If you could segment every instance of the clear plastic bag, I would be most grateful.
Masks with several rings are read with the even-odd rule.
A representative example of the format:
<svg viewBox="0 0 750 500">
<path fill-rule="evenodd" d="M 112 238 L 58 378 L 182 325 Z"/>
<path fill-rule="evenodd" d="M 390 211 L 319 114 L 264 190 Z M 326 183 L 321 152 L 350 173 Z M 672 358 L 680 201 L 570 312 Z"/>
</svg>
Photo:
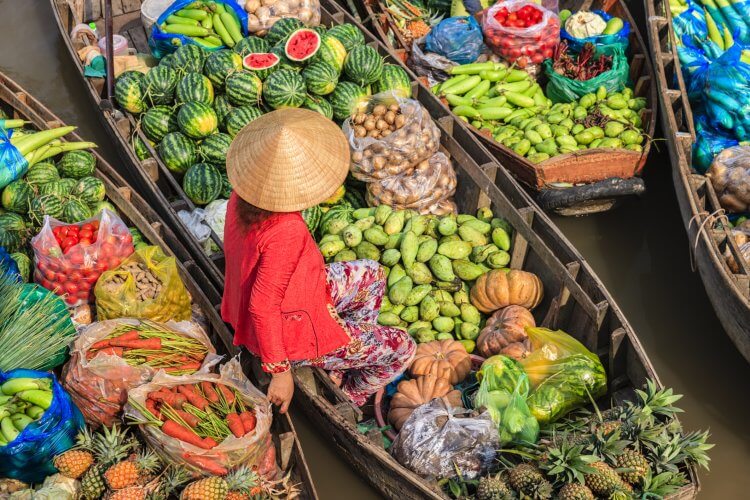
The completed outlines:
<svg viewBox="0 0 750 500">
<path fill-rule="evenodd" d="M 530 64 L 539 64 L 545 59 L 551 57 L 553 48 L 560 41 L 560 22 L 558 16 L 552 11 L 529 0 L 509 0 L 511 1 L 500 2 L 489 8 L 484 15 L 482 28 L 485 36 L 485 43 L 496 53 L 509 62 L 517 62 L 519 66 L 524 67 Z M 542 12 L 542 18 L 538 23 L 527 28 L 503 26 L 497 18 L 499 11 L 514 13 L 528 6 L 530 6 Z"/>
<path fill-rule="evenodd" d="M 191 318 L 191 300 L 179 274 L 175 258 L 168 256 L 157 246 L 146 246 L 136 251 L 126 259 L 115 269 L 103 273 L 96 284 L 94 292 L 96 298 L 97 318 L 103 320 L 126 317 L 150 319 L 154 321 L 185 321 Z M 143 296 L 136 282 L 152 287 L 153 297 Z"/>
<path fill-rule="evenodd" d="M 493 463 L 500 444 L 497 428 L 487 412 L 473 417 L 470 411 L 462 408 L 453 408 L 439 398 L 417 408 L 405 422 L 394 442 L 391 451 L 395 458 L 403 465 L 423 477 L 430 479 L 438 479 L 454 477 L 458 474 L 464 479 L 474 479 L 487 472 Z"/>
<path fill-rule="evenodd" d="M 615 52 L 626 53 L 629 45 L 629 38 L 631 27 L 629 21 L 623 20 L 623 27 L 617 33 L 609 35 L 602 34 L 582 38 L 578 38 L 570 34 L 566 28 L 567 21 L 561 28 L 561 39 L 567 41 L 571 50 L 579 53 L 585 43 L 590 43 L 596 46 L 597 52 L 612 56 Z M 591 13 L 598 15 L 606 23 L 615 16 L 613 16 L 601 10 L 595 10 Z"/>
<path fill-rule="evenodd" d="M 238 2 L 247 13 L 247 24 L 248 32 L 263 37 L 278 19 L 290 17 L 297 18 L 307 27 L 314 27 L 320 25 L 321 11 L 319 0 L 242 0 Z"/>
<path fill-rule="evenodd" d="M 390 93 L 382 93 L 371 97 L 365 113 L 359 113 L 345 121 L 342 129 L 349 139 L 351 154 L 351 171 L 354 177 L 363 181 L 380 180 L 406 173 L 418 163 L 433 156 L 439 150 L 441 133 L 425 108 L 416 100 L 399 98 Z M 398 107 L 399 111 L 394 113 L 393 123 L 396 129 L 381 138 L 367 137 L 370 121 L 374 122 L 373 127 L 377 127 L 379 121 L 374 118 L 379 110 L 384 109 L 378 106 L 384 106 L 387 110 L 383 117 Z M 383 122 L 388 123 L 384 117 Z"/>
<path fill-rule="evenodd" d="M 208 204 L 205 208 L 205 215 L 204 213 L 205 222 L 222 241 L 224 240 L 224 230 L 228 200 L 224 199 L 217 199 Z"/>
<path fill-rule="evenodd" d="M 71 225 L 45 215 L 42 230 L 31 240 L 35 256 L 36 268 L 34 274 L 34 281 L 61 296 L 65 295 L 65 302 L 71 307 L 93 302 L 93 288 L 103 272 L 115 268 L 134 251 L 132 235 L 123 221 L 108 209 L 104 209 L 94 217 L 73 225 L 79 226 L 95 221 L 99 223 L 96 242 L 87 245 L 77 244 L 69 248 L 64 254 L 53 233 L 53 228 Z"/>
<path fill-rule="evenodd" d="M 430 87 L 449 78 L 450 76 L 449 70 L 456 65 L 453 61 L 438 54 L 427 52 L 423 49 L 425 37 L 413 41 L 408 63 L 409 67 L 419 76 L 426 77 Z"/>
<path fill-rule="evenodd" d="M 736 228 L 731 231 L 731 236 L 739 248 L 742 259 L 750 266 L 750 230 L 743 228 Z M 728 266 L 733 273 L 740 273 L 740 264 L 737 262 L 728 246 L 723 253 Z"/>
<path fill-rule="evenodd" d="M 706 175 L 711 182 L 721 205 L 728 212 L 739 213 L 746 212 L 750 206 L 750 146 L 734 146 L 720 152 L 714 159 Z"/>
<path fill-rule="evenodd" d="M 440 211 L 440 202 L 444 200 L 451 200 L 455 192 L 457 180 L 455 172 L 448 157 L 443 152 L 439 152 L 428 159 L 420 162 L 410 170 L 399 175 L 372 182 L 367 184 L 368 204 L 375 206 L 382 204 L 389 205 L 396 209 L 414 209 L 422 213 L 433 213 L 437 215 L 444 215 L 433 211 Z"/>
<path fill-rule="evenodd" d="M 182 221 L 187 227 L 191 234 L 206 251 L 206 252 L 210 254 L 211 242 L 211 228 L 204 222 L 205 218 L 205 211 L 201 208 L 195 208 L 193 211 L 179 210 L 178 215 Z"/>
<path fill-rule="evenodd" d="M 28 162 L 18 150 L 11 142 L 13 131 L 0 126 L 0 190 L 12 182 L 22 177 L 28 171 Z"/>
<path fill-rule="evenodd" d="M 87 424 L 95 428 L 101 425 L 109 427 L 118 420 L 122 409 L 127 400 L 128 391 L 151 380 L 157 370 L 145 364 L 132 366 L 120 356 L 99 351 L 93 358 L 89 352 L 93 344 L 104 339 L 115 329 L 123 325 L 138 326 L 141 322 L 136 319 L 123 318 L 94 323 L 83 329 L 73 345 L 70 359 L 63 369 L 61 381 L 76 405 L 82 412 Z M 198 372 L 208 372 L 220 359 L 205 332 L 195 323 L 185 321 L 180 323 L 169 322 L 162 325 L 173 331 L 198 341 L 205 346 L 208 353 L 204 359 Z"/>
<path fill-rule="evenodd" d="M 456 64 L 466 64 L 474 62 L 480 54 L 484 45 L 481 27 L 473 17 L 453 17 L 442 20 L 437 26 L 434 26 L 426 37 L 425 50 L 445 57 Z"/>
</svg>

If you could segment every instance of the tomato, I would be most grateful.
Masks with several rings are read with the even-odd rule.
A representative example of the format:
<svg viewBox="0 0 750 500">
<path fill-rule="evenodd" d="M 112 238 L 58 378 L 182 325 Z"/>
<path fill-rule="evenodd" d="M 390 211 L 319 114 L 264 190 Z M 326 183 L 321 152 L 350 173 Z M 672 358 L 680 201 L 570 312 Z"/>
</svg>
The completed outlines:
<svg viewBox="0 0 750 500">
<path fill-rule="evenodd" d="M 93 231 L 89 229 L 84 229 L 79 232 L 79 239 L 92 239 L 93 235 Z"/>
<path fill-rule="evenodd" d="M 69 281 L 74 282 L 76 283 L 81 281 L 82 279 L 82 274 L 79 270 L 74 270 L 69 273 Z"/>
<path fill-rule="evenodd" d="M 81 225 L 81 231 L 87 230 L 93 232 L 94 228 L 94 226 L 90 223 L 85 223 Z"/>
<path fill-rule="evenodd" d="M 100 273 L 106 271 L 108 268 L 107 263 L 104 259 L 100 259 L 95 265 L 95 267 L 96 271 Z"/>
<path fill-rule="evenodd" d="M 111 256 L 108 260 L 108 269 L 113 269 L 120 265 L 121 259 L 117 256 Z"/>
<path fill-rule="evenodd" d="M 70 247 L 75 245 L 77 243 L 77 239 L 69 236 L 63 240 L 61 247 L 62 246 L 64 250 L 66 247 Z"/>
<path fill-rule="evenodd" d="M 99 251 L 99 255 L 105 258 L 109 257 L 114 254 L 115 249 L 115 245 L 116 241 L 114 243 L 108 241 L 101 244 Z"/>
<path fill-rule="evenodd" d="M 65 283 L 63 287 L 66 292 L 67 293 L 73 295 L 78 293 L 79 289 L 79 285 L 70 281 Z"/>
<path fill-rule="evenodd" d="M 539 53 L 536 53 L 531 56 L 531 61 L 536 64 L 540 64 L 544 59 L 544 57 L 543 55 Z"/>
<path fill-rule="evenodd" d="M 80 249 L 80 247 L 76 247 L 70 250 L 68 257 L 68 261 L 70 265 L 74 268 L 80 268 L 84 264 L 85 258 L 84 254 Z"/>
<path fill-rule="evenodd" d="M 515 59 L 521 56 L 521 50 L 518 48 L 511 48 L 509 51 L 509 56 L 513 59 Z"/>
<path fill-rule="evenodd" d="M 46 279 L 41 279 L 39 282 L 41 285 L 42 286 L 47 289 L 51 289 L 53 286 L 52 282 Z"/>
<path fill-rule="evenodd" d="M 92 244 L 92 240 L 85 238 L 83 238 L 79 240 L 78 244 L 84 247 L 88 246 Z"/>
<path fill-rule="evenodd" d="M 93 228 L 98 229 L 100 225 L 100 224 L 99 220 L 94 220 L 89 223 L 91 224 Z"/>
<path fill-rule="evenodd" d="M 42 273 L 45 279 L 52 281 L 55 280 L 56 274 L 56 272 L 51 270 L 47 270 Z"/>
<path fill-rule="evenodd" d="M 85 290 L 80 290 L 77 295 L 78 299 L 84 301 L 88 302 L 91 294 L 89 289 Z"/>
<path fill-rule="evenodd" d="M 64 283 L 67 279 L 67 275 L 63 273 L 56 273 L 54 280 L 56 283 Z"/>
<path fill-rule="evenodd" d="M 129 233 L 128 233 L 123 236 L 122 235 L 121 241 L 127 245 L 131 244 L 133 240 L 132 235 Z"/>
<path fill-rule="evenodd" d="M 85 286 L 91 287 L 96 284 L 98 280 L 100 275 L 96 274 L 93 275 L 85 276 L 84 280 Z"/>
<path fill-rule="evenodd" d="M 79 300 L 77 296 L 73 296 L 69 295 L 65 297 L 65 302 L 71 306 L 75 305 Z"/>
</svg>

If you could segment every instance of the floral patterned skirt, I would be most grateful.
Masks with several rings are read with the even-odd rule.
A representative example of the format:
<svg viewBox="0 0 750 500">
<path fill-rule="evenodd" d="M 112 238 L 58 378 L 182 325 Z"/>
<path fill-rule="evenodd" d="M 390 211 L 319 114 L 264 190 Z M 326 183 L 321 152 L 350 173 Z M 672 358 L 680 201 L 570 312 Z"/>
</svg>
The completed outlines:
<svg viewBox="0 0 750 500">
<path fill-rule="evenodd" d="M 327 279 L 333 304 L 351 338 L 348 344 L 325 355 L 313 359 L 292 362 L 292 366 L 309 366 L 318 367 L 340 376 L 342 380 L 342 390 L 359 406 L 364 405 L 369 396 L 385 386 L 406 370 L 416 351 L 416 344 L 409 334 L 396 328 L 379 325 L 377 319 L 385 287 L 385 273 L 378 263 L 370 260 L 333 263 L 327 266 Z"/>
</svg>

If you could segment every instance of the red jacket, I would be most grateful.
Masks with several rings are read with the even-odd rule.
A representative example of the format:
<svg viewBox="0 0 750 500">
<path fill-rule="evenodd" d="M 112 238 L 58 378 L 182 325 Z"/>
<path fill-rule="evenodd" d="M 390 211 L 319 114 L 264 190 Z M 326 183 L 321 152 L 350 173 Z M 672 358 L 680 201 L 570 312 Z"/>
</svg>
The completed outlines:
<svg viewBox="0 0 750 500">
<path fill-rule="evenodd" d="M 258 225 L 248 228 L 239 220 L 236 212 L 237 198 L 233 192 L 228 204 L 225 225 L 225 285 L 222 306 L 222 318 L 235 329 L 234 343 L 245 347 L 260 357 L 266 371 L 275 372 L 284 371 L 289 368 L 289 361 L 315 358 L 341 347 L 350 341 L 348 334 L 337 321 L 340 321 L 332 305 L 327 285 L 324 261 L 299 212 L 275 214 Z"/>
</svg>

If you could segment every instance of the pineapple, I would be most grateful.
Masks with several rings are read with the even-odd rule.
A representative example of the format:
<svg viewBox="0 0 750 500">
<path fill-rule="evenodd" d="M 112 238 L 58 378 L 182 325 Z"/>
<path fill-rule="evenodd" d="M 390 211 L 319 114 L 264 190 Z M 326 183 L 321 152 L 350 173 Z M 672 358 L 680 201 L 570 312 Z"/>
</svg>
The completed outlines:
<svg viewBox="0 0 750 500">
<path fill-rule="evenodd" d="M 438 14 L 433 13 L 419 2 L 415 0 L 386 0 L 386 10 L 400 30 L 407 41 L 423 37 L 431 31 L 431 27 L 437 24 L 441 21 L 443 16 Z"/>
<path fill-rule="evenodd" d="M 157 485 L 153 492 L 149 495 L 149 500 L 166 500 L 175 496 L 174 493 L 177 489 L 192 479 L 192 475 L 188 470 L 183 467 L 174 465 L 166 468 L 160 477 Z"/>
<path fill-rule="evenodd" d="M 88 469 L 81 479 L 81 494 L 84 499 L 91 500 L 101 498 L 106 489 L 103 474 L 110 465 L 125 458 L 132 449 L 137 445 L 136 441 L 128 438 L 127 432 L 115 425 L 110 429 L 103 427 L 103 432 L 95 434 L 92 440 L 92 449 L 97 462 Z"/>
<path fill-rule="evenodd" d="M 509 481 L 512 487 L 523 496 L 529 497 L 534 500 L 542 500 L 551 498 L 552 490 L 552 486 L 550 482 L 546 480 L 538 468 L 528 463 L 521 463 L 510 470 L 509 477 Z"/>
<path fill-rule="evenodd" d="M 505 500 L 512 499 L 514 496 L 513 492 L 506 483 L 502 480 L 500 476 L 496 475 L 497 476 L 489 476 L 481 478 L 478 483 L 476 493 L 477 500 Z"/>
<path fill-rule="evenodd" d="M 106 485 L 101 474 L 104 472 L 104 466 L 97 464 L 95 464 L 88 469 L 81 479 L 81 494 L 83 499 L 88 500 L 95 500 L 101 498 L 106 490 Z"/>
<path fill-rule="evenodd" d="M 591 490 L 586 486 L 579 483 L 568 483 L 561 488 L 558 493 L 558 500 L 596 500 Z"/>
<path fill-rule="evenodd" d="M 580 445 L 575 446 L 564 443 L 560 447 L 549 447 L 539 458 L 539 466 L 548 476 L 553 477 L 557 481 L 565 483 L 583 483 L 585 475 L 596 471 L 589 465 L 598 460 L 596 456 L 583 453 L 584 447 Z"/>
<path fill-rule="evenodd" d="M 628 471 L 620 472 L 620 476 L 627 482 L 632 485 L 640 485 L 650 470 L 650 466 L 648 460 L 639 452 L 631 449 L 625 451 L 615 458 L 614 466 L 618 469 L 629 469 Z"/>
<path fill-rule="evenodd" d="M 595 462 L 590 465 L 595 471 L 585 476 L 585 484 L 595 495 L 607 498 L 616 493 L 627 491 L 630 487 L 620 477 L 617 472 L 604 462 Z"/>
<path fill-rule="evenodd" d="M 114 492 L 107 497 L 107 500 L 146 500 L 148 494 L 148 490 L 142 486 L 130 486 L 118 490 Z"/>
<path fill-rule="evenodd" d="M 180 500 L 224 500 L 228 493 L 228 486 L 223 477 L 213 476 L 192 482 L 181 492 Z"/>
<path fill-rule="evenodd" d="M 227 500 L 231 499 L 236 500 L 249 499 L 251 495 L 254 495 L 258 493 L 257 489 L 260 481 L 260 479 L 256 472 L 246 467 L 240 467 L 226 475 L 225 479 L 229 490 Z"/>
<path fill-rule="evenodd" d="M 145 479 L 158 469 L 160 465 L 160 460 L 153 452 L 147 450 L 139 453 L 135 458 L 116 463 L 108 468 L 104 475 L 106 481 L 109 488 L 116 490 L 135 485 L 141 479 Z"/>
<path fill-rule="evenodd" d="M 55 457 L 53 461 L 54 465 L 62 475 L 72 479 L 78 479 L 87 471 L 94 461 L 94 456 L 92 452 L 93 434 L 85 427 L 76 437 L 76 445 L 71 449 Z"/>
</svg>

